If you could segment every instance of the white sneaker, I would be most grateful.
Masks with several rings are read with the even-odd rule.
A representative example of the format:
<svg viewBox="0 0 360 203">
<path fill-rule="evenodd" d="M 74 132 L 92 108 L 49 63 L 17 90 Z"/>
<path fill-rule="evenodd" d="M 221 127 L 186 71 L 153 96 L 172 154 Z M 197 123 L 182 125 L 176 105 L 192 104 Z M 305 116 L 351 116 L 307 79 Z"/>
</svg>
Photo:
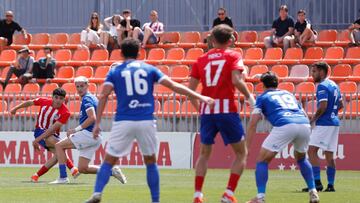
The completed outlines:
<svg viewBox="0 0 360 203">
<path fill-rule="evenodd" d="M 85 203 L 97 203 L 101 202 L 101 193 L 96 193 L 98 194 L 93 194 L 90 199 L 86 200 Z"/>
<path fill-rule="evenodd" d="M 70 183 L 68 178 L 59 178 L 54 181 L 49 183 L 50 184 L 66 184 Z"/>
<path fill-rule="evenodd" d="M 127 179 L 125 175 L 122 172 L 120 168 L 115 166 L 115 167 L 112 168 L 112 175 L 117 179 L 123 184 L 126 184 L 127 183 Z"/>
<path fill-rule="evenodd" d="M 319 203 L 320 201 L 318 193 L 316 190 L 316 189 L 309 191 L 310 201 L 310 203 Z"/>
</svg>

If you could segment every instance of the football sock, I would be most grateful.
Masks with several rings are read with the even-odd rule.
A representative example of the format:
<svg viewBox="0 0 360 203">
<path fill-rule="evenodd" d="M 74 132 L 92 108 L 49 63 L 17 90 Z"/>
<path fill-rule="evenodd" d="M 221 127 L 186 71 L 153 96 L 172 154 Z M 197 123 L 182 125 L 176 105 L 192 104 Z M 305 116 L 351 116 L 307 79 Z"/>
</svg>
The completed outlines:
<svg viewBox="0 0 360 203">
<path fill-rule="evenodd" d="M 313 172 L 314 180 L 320 180 L 320 167 L 318 166 L 313 166 L 312 168 Z"/>
<path fill-rule="evenodd" d="M 266 185 L 268 180 L 268 163 L 264 162 L 258 162 L 256 165 L 256 169 L 255 173 L 256 179 L 256 183 L 258 191 L 258 193 L 265 193 L 266 189 Z"/>
<path fill-rule="evenodd" d="M 59 164 L 60 178 L 66 178 L 67 176 L 66 169 L 66 165 L 64 164 Z"/>
<path fill-rule="evenodd" d="M 307 185 L 309 190 L 315 189 L 315 184 L 313 174 L 312 168 L 310 162 L 305 158 L 298 160 L 297 162 L 300 168 L 301 173 Z"/>
<path fill-rule="evenodd" d="M 204 182 L 204 176 L 196 176 L 195 179 L 195 192 L 200 192 L 202 191 L 202 187 Z"/>
<path fill-rule="evenodd" d="M 66 166 L 69 167 L 67 168 L 71 170 L 74 166 L 72 161 L 68 158 L 66 162 Z"/>
<path fill-rule="evenodd" d="M 39 176 L 39 177 L 46 173 L 49 169 L 44 165 L 35 173 Z"/>
<path fill-rule="evenodd" d="M 151 194 L 152 202 L 159 202 L 160 194 L 160 185 L 159 187 L 160 182 L 159 173 L 158 169 L 157 164 L 153 163 L 154 164 L 150 164 L 146 165 L 147 173 L 147 180 L 148 186 L 150 190 Z"/>
<path fill-rule="evenodd" d="M 101 165 L 100 169 L 97 174 L 95 186 L 94 191 L 94 193 L 102 193 L 102 192 L 104 188 L 108 182 L 110 178 L 110 176 L 112 172 L 111 170 L 113 166 L 110 164 L 106 162 L 105 162 Z"/>
<path fill-rule="evenodd" d="M 227 187 L 227 189 L 232 191 L 233 192 L 234 192 L 237 186 L 239 178 L 240 178 L 240 175 L 239 174 L 231 173 L 229 179 Z"/>
<path fill-rule="evenodd" d="M 326 169 L 327 176 L 328 184 L 333 186 L 334 185 L 336 170 L 334 167 L 328 166 L 327 167 L 327 171 Z"/>
</svg>

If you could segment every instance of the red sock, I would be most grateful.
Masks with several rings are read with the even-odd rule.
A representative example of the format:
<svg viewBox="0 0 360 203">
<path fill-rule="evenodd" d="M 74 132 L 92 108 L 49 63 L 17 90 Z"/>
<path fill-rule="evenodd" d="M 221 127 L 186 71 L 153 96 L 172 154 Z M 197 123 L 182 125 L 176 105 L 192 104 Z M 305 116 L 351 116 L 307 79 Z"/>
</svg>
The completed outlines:
<svg viewBox="0 0 360 203">
<path fill-rule="evenodd" d="M 237 186 L 239 178 L 240 178 L 240 175 L 238 174 L 231 173 L 230 176 L 228 183 L 227 189 L 232 190 L 230 191 L 234 192 Z"/>
<path fill-rule="evenodd" d="M 46 173 L 49 169 L 44 165 L 37 171 L 36 175 L 37 174 L 39 177 Z"/>
<path fill-rule="evenodd" d="M 67 159 L 66 164 L 69 170 L 70 169 L 71 170 L 74 166 L 72 161 L 69 159 Z"/>
<path fill-rule="evenodd" d="M 196 176 L 195 179 L 195 192 L 201 192 L 204 180 L 204 176 Z"/>
</svg>

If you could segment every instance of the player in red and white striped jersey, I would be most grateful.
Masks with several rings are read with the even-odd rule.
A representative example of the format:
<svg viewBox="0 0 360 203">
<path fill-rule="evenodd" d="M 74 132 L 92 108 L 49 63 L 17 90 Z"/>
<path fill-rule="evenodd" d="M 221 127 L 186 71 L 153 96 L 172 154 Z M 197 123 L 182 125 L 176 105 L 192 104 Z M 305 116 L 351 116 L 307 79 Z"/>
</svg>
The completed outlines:
<svg viewBox="0 0 360 203">
<path fill-rule="evenodd" d="M 50 159 L 40 168 L 38 172 L 34 174 L 31 178 L 31 182 L 37 182 L 39 177 L 44 174 L 53 166 L 57 163 L 57 160 L 54 147 L 59 140 L 59 132 L 62 125 L 66 124 L 70 116 L 70 112 L 64 103 L 66 94 L 65 90 L 61 88 L 58 88 L 53 91 L 52 98 L 38 98 L 33 100 L 29 100 L 22 103 L 14 107 L 10 112 L 13 115 L 15 115 L 17 110 L 23 108 L 29 107 L 33 105 L 40 106 L 40 110 L 37 119 L 36 123 L 36 127 L 34 131 L 34 135 L 35 139 L 33 143 L 35 150 L 40 150 L 40 145 L 46 149 L 50 151 L 55 155 Z M 75 178 L 79 175 L 78 169 L 75 167 L 70 159 L 67 159 L 67 165 Z"/>
</svg>

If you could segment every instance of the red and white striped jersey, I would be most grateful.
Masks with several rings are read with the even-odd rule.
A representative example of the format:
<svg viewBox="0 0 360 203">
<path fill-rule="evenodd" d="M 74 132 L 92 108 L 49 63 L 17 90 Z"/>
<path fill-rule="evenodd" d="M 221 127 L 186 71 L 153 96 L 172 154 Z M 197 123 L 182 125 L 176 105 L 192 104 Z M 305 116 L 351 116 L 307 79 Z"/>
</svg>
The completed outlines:
<svg viewBox="0 0 360 203">
<path fill-rule="evenodd" d="M 48 98 L 39 98 L 34 100 L 34 105 L 39 106 L 40 106 L 40 110 L 38 115 L 36 124 L 36 128 L 45 129 L 45 130 L 49 128 L 52 124 L 58 121 L 62 123 L 62 124 L 66 124 L 70 116 L 70 113 L 68 109 L 65 104 L 63 104 L 58 108 L 56 108 L 52 107 L 52 99 Z M 60 129 L 54 134 L 59 135 L 59 133 Z"/>
<path fill-rule="evenodd" d="M 192 70 L 190 76 L 196 79 L 200 80 L 203 88 L 200 94 L 211 97 L 215 99 L 215 104 L 214 109 L 210 109 L 205 103 L 200 103 L 200 114 L 207 114 L 230 113 L 238 112 L 236 104 L 237 100 L 234 101 L 235 87 L 232 82 L 232 71 L 237 70 L 241 72 L 244 70 L 244 67 L 241 55 L 240 53 L 227 49 L 213 49 L 198 58 L 196 63 L 192 66 Z"/>
</svg>

